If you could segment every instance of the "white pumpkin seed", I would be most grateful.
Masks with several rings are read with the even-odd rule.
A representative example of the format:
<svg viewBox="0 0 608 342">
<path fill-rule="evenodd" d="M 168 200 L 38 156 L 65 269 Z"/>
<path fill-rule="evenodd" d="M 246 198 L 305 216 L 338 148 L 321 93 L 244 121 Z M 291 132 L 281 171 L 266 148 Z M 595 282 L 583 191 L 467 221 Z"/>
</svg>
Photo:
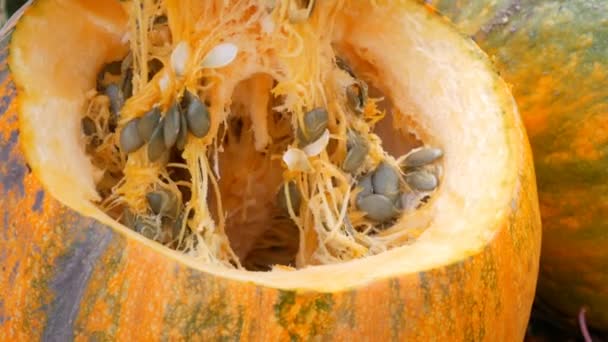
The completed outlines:
<svg viewBox="0 0 608 342">
<path fill-rule="evenodd" d="M 235 44 L 226 42 L 219 44 L 210 50 L 204 58 L 201 64 L 202 68 L 210 68 L 208 69 L 220 68 L 229 65 L 236 57 L 238 53 L 238 48 Z"/>
<path fill-rule="evenodd" d="M 190 53 L 190 47 L 187 41 L 182 41 L 177 43 L 171 54 L 170 59 L 171 65 L 176 75 L 181 76 L 185 74 L 186 69 Z"/>
</svg>

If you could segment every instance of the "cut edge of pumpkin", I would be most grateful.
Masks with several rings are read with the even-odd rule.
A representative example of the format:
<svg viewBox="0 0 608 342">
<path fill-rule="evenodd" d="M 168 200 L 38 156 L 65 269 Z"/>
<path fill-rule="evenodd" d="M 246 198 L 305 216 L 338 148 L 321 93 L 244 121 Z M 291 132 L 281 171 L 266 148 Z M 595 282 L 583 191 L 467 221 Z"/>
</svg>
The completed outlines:
<svg viewBox="0 0 608 342">
<path fill-rule="evenodd" d="M 187 256 L 152 242 L 114 221 L 91 202 L 96 196 L 91 166 L 79 142 L 79 121 L 85 91 L 94 87 L 96 67 L 120 53 L 127 19 L 117 14 L 121 5 L 108 2 L 108 8 L 85 1 L 83 16 L 70 14 L 61 7 L 78 8 L 75 1 L 37 1 L 17 26 L 11 47 L 9 61 L 17 87 L 22 146 L 31 167 L 55 198 L 74 210 L 98 220 L 124 235 L 195 269 L 222 277 L 279 288 L 315 289 L 328 291 L 358 286 L 377 279 L 421 271 L 456 262 L 478 253 L 491 242 L 496 232 L 504 227 L 514 197 L 519 197 L 518 172 L 525 160 L 525 139 L 513 125 L 517 111 L 506 85 L 492 70 L 483 53 L 470 41 L 464 38 L 420 6 L 409 2 L 376 7 L 361 3 L 349 4 L 348 13 L 339 24 L 335 40 L 348 44 L 354 53 L 371 62 L 381 88 L 401 113 L 416 113 L 414 119 L 429 132 L 433 132 L 435 140 L 445 152 L 445 179 L 426 214 L 433 216 L 431 226 L 413 243 L 373 256 L 331 265 L 311 266 L 294 271 L 277 268 L 270 272 L 252 272 L 202 264 Z M 58 21 L 66 24 L 58 33 L 56 25 Z M 75 62 L 83 60 L 88 61 L 80 66 Z M 65 87 L 56 87 L 57 83 L 64 83 Z M 349 25 L 356 18 L 358 25 Z M 388 51 L 386 46 L 399 47 Z M 383 17 L 381 23 L 373 19 Z M 365 30 L 372 25 L 376 30 Z"/>
</svg>

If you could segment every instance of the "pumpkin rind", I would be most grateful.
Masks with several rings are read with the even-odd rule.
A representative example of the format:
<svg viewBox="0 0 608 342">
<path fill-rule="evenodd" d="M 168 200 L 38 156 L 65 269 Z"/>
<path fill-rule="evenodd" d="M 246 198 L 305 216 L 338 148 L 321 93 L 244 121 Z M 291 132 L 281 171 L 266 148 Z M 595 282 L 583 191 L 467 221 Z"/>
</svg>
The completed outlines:
<svg viewBox="0 0 608 342">
<path fill-rule="evenodd" d="M 525 134 L 509 93 L 499 77 L 495 76 L 495 85 L 503 104 L 509 143 L 520 172 L 505 219 L 496 230 L 495 236 L 482 251 L 456 263 L 418 273 L 377 280 L 366 285 L 330 292 L 265 287 L 248 282 L 220 278 L 191 268 L 137 241 L 64 207 L 45 193 L 41 183 L 27 169 L 24 157 L 19 148 L 16 96 L 12 79 L 7 69 L 5 52 L 2 64 L 4 97 L 0 117 L 0 154 L 3 162 L 0 168 L 0 216 L 5 222 L 0 233 L 0 256 L 3 269 L 0 279 L 0 338 L 25 340 L 43 337 L 85 340 L 93 339 L 142 340 L 172 339 L 285 340 L 342 340 L 363 339 L 388 340 L 522 340 L 534 294 L 539 255 L 540 227 L 532 161 Z M 474 50 L 477 59 L 483 56 Z"/>
<path fill-rule="evenodd" d="M 473 36 L 480 46 L 493 57 L 502 76 L 510 83 L 531 140 L 537 173 L 543 229 L 543 239 L 538 296 L 548 305 L 574 319 L 581 308 L 586 306 L 588 324 L 608 331 L 608 230 L 608 110 L 606 85 L 608 65 L 608 3 L 600 1 L 544 1 L 536 3 L 506 0 L 502 1 L 457 1 L 432 1 L 440 12 L 454 20 L 459 29 Z M 484 18 L 480 20 L 475 11 L 484 12 Z"/>
</svg>

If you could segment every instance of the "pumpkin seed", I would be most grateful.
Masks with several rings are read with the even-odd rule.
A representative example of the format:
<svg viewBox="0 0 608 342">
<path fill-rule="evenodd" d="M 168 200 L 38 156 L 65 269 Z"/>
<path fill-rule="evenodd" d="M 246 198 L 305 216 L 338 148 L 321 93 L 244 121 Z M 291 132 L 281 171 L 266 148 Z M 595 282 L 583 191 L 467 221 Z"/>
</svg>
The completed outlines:
<svg viewBox="0 0 608 342">
<path fill-rule="evenodd" d="M 132 64 L 133 66 L 133 57 L 130 52 L 124 59 L 121 64 L 121 74 L 122 76 L 120 84 L 120 88 L 122 91 L 124 98 L 127 99 L 132 96 L 132 89 L 133 69 Z"/>
<path fill-rule="evenodd" d="M 176 148 L 179 150 L 183 150 L 185 146 L 187 140 L 188 126 L 185 113 L 181 113 L 180 116 L 180 129 L 176 142 Z"/>
<path fill-rule="evenodd" d="M 133 69 L 129 68 L 126 72 L 123 79 L 121 83 L 121 87 L 124 98 L 125 99 L 127 99 L 131 97 L 133 93 L 133 87 L 132 83 L 133 75 Z"/>
<path fill-rule="evenodd" d="M 406 174 L 405 179 L 406 182 L 412 189 L 420 191 L 431 191 L 435 189 L 438 185 L 438 180 L 436 176 L 432 173 L 425 170 L 419 170 Z"/>
<path fill-rule="evenodd" d="M 299 141 L 304 145 L 306 145 L 317 140 L 323 133 L 327 127 L 328 123 L 328 115 L 327 111 L 323 108 L 315 108 L 304 115 L 303 123 L 305 127 L 299 127 L 297 133 Z"/>
<path fill-rule="evenodd" d="M 118 117 L 121 110 L 124 104 L 124 100 L 123 95 L 117 84 L 113 84 L 108 85 L 105 89 L 105 93 L 108 97 L 110 101 L 110 106 L 111 114 L 116 118 Z"/>
<path fill-rule="evenodd" d="M 382 162 L 377 168 L 374 172 L 372 177 L 372 181 L 373 189 L 375 194 L 381 194 L 391 199 L 391 200 L 395 200 L 399 193 L 399 175 L 397 171 L 389 164 L 386 162 Z"/>
<path fill-rule="evenodd" d="M 373 194 L 372 175 L 373 174 L 369 174 L 359 179 L 357 186 L 362 189 L 361 190 L 357 195 L 357 204 L 362 199 L 367 196 Z"/>
<path fill-rule="evenodd" d="M 187 107 L 186 118 L 188 128 L 192 134 L 196 137 L 201 138 L 207 135 L 209 131 L 210 127 L 210 114 L 208 110 L 206 105 L 196 96 L 186 91 L 186 95 L 189 99 Z"/>
<path fill-rule="evenodd" d="M 157 161 L 162 155 L 166 149 L 164 142 L 164 132 L 163 123 L 164 119 L 161 120 L 154 131 L 148 143 L 148 159 L 152 162 Z"/>
<path fill-rule="evenodd" d="M 405 158 L 402 163 L 403 167 L 408 168 L 413 168 L 423 166 L 432 163 L 437 160 L 443 156 L 443 151 L 437 148 L 421 147 L 413 150 L 409 152 Z"/>
<path fill-rule="evenodd" d="M 296 183 L 293 181 L 289 181 L 287 189 L 290 201 L 293 209 L 296 214 L 298 212 L 301 204 L 301 194 L 298 188 Z M 285 184 L 280 189 L 277 195 L 278 197 L 277 199 L 279 207 L 286 212 L 288 212 L 288 208 L 285 193 Z"/>
<path fill-rule="evenodd" d="M 342 167 L 344 171 L 351 173 L 355 172 L 363 163 L 369 151 L 369 147 L 366 141 L 357 133 L 349 130 L 347 133 L 348 137 L 347 144 L 348 151 L 346 156 L 343 162 Z"/>
<path fill-rule="evenodd" d="M 149 111 L 142 116 L 139 121 L 138 126 L 138 131 L 140 136 L 147 142 L 150 140 L 154 131 L 158 125 L 161 117 L 160 109 L 157 107 L 155 107 Z"/>
<path fill-rule="evenodd" d="M 346 89 L 346 97 L 350 108 L 354 111 L 359 114 L 363 113 L 365 105 L 367 101 L 368 95 L 368 88 L 367 84 L 363 81 L 359 80 L 350 85 Z"/>
<path fill-rule="evenodd" d="M 94 120 L 87 116 L 86 116 L 82 118 L 81 123 L 82 128 L 83 132 L 86 136 L 90 136 L 96 133 L 97 128 L 95 123 Z"/>
<path fill-rule="evenodd" d="M 177 139 L 180 129 L 180 121 L 181 123 L 179 105 L 176 103 L 170 107 L 165 116 L 164 125 L 164 143 L 166 148 L 171 148 L 175 143 Z"/>
<path fill-rule="evenodd" d="M 365 212 L 367 217 L 375 221 L 380 222 L 385 222 L 395 217 L 399 214 L 399 210 L 395 206 L 392 200 L 385 196 L 378 194 L 372 194 L 363 198 L 358 202 L 358 206 L 361 211 Z"/>
<path fill-rule="evenodd" d="M 133 152 L 137 150 L 144 145 L 144 140 L 140 136 L 137 128 L 139 120 L 140 119 L 136 118 L 127 123 L 121 132 L 120 137 L 120 145 L 122 149 L 125 153 L 129 153 Z"/>
<path fill-rule="evenodd" d="M 160 191 L 153 191 L 146 194 L 146 198 L 148 202 L 150 208 L 154 214 L 174 218 L 177 214 L 177 209 L 178 207 L 177 200 L 174 194 L 162 190 Z"/>
</svg>

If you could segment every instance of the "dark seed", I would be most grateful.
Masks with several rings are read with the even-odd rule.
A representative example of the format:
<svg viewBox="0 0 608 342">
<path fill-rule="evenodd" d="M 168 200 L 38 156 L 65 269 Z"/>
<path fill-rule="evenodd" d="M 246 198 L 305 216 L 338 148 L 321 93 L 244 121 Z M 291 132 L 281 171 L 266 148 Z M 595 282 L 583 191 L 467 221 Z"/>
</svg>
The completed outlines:
<svg viewBox="0 0 608 342">
<path fill-rule="evenodd" d="M 364 162 L 367 155 L 369 151 L 369 147 L 366 141 L 358 134 L 349 130 L 348 135 L 348 139 L 347 143 L 348 151 L 342 166 L 343 170 L 352 173 L 356 171 Z"/>
<path fill-rule="evenodd" d="M 121 71 L 122 79 L 121 77 L 120 87 L 123 93 L 124 98 L 127 99 L 132 96 L 132 89 L 133 67 L 133 57 L 130 52 L 123 60 L 121 64 Z"/>
<path fill-rule="evenodd" d="M 373 188 L 375 194 L 381 194 L 388 197 L 393 200 L 395 199 L 399 192 L 399 176 L 396 170 L 392 166 L 385 162 L 382 162 L 374 172 L 372 179 Z"/>
<path fill-rule="evenodd" d="M 357 186 L 362 189 L 361 190 L 357 195 L 357 204 L 362 199 L 373 193 L 372 176 L 370 173 L 359 180 Z"/>
<path fill-rule="evenodd" d="M 420 191 L 431 191 L 435 189 L 438 185 L 438 180 L 436 176 L 432 173 L 425 170 L 420 170 L 405 175 L 405 181 L 412 189 Z"/>
<path fill-rule="evenodd" d="M 125 125 L 121 132 L 120 137 L 120 145 L 122 149 L 125 153 L 130 153 L 135 151 L 144 145 L 144 141 L 139 135 L 137 127 L 139 119 L 135 118 Z"/>
<path fill-rule="evenodd" d="M 154 213 L 158 215 L 160 213 L 164 203 L 167 199 L 167 197 L 166 193 L 157 191 L 155 192 L 151 192 L 145 195 L 149 206 Z"/>
<path fill-rule="evenodd" d="M 108 97 L 110 101 L 110 109 L 113 116 L 117 118 L 124 104 L 124 99 L 122 93 L 117 84 L 109 84 L 105 89 L 105 93 Z"/>
<path fill-rule="evenodd" d="M 164 134 L 163 123 L 164 119 L 161 119 L 150 140 L 148 143 L 148 159 L 152 162 L 157 161 L 162 155 L 166 149 L 164 142 Z"/>
<path fill-rule="evenodd" d="M 404 168 L 413 168 L 423 166 L 432 163 L 437 160 L 443 156 L 443 150 L 436 148 L 432 148 L 424 147 L 419 149 L 411 150 L 405 158 L 402 164 Z"/>
<path fill-rule="evenodd" d="M 197 96 L 190 94 L 190 100 L 187 106 L 187 111 L 186 115 L 187 125 L 191 133 L 196 137 L 201 138 L 207 135 L 209 131 L 210 127 L 210 114 L 207 107 Z"/>
<path fill-rule="evenodd" d="M 367 101 L 368 95 L 368 88 L 366 83 L 362 81 L 358 81 L 346 87 L 346 95 L 348 103 L 351 109 L 360 114 L 363 113 L 365 105 Z"/>
<path fill-rule="evenodd" d="M 177 139 L 176 144 L 176 148 L 179 150 L 183 150 L 187 141 L 188 127 L 188 126 L 185 113 L 181 113 L 180 118 L 180 130 Z"/>
<path fill-rule="evenodd" d="M 94 120 L 87 116 L 86 116 L 82 118 L 81 123 L 82 128 L 83 132 L 86 136 L 90 136 L 96 133 L 96 125 L 94 121 Z"/>
<path fill-rule="evenodd" d="M 304 127 L 300 127 L 297 132 L 298 138 L 301 143 L 306 144 L 313 142 L 320 138 L 323 133 L 327 127 L 328 123 L 328 115 L 327 111 L 323 108 L 316 108 L 304 114 Z"/>
<path fill-rule="evenodd" d="M 151 139 L 152 134 L 158 125 L 161 117 L 160 109 L 158 107 L 154 107 L 154 108 L 143 115 L 140 119 L 138 126 L 138 131 L 140 136 L 147 142 Z"/>
<path fill-rule="evenodd" d="M 171 148 L 175 143 L 177 139 L 180 129 L 180 112 L 178 104 L 173 104 L 166 113 L 164 123 L 164 142 L 166 148 Z"/>
<path fill-rule="evenodd" d="M 367 196 L 363 198 L 358 202 L 358 206 L 360 210 L 366 213 L 366 216 L 375 221 L 380 222 L 385 222 L 393 218 L 399 214 L 398 210 L 393 203 L 388 197 L 381 195 L 377 194 L 373 194 Z"/>
<path fill-rule="evenodd" d="M 296 213 L 298 212 L 301 204 L 301 193 L 300 193 L 296 183 L 293 181 L 288 182 L 288 193 L 291 204 L 294 211 Z M 286 212 L 288 212 L 288 208 L 285 193 L 285 186 L 283 185 L 280 189 L 277 195 L 278 204 L 280 208 L 282 208 Z"/>
<path fill-rule="evenodd" d="M 146 198 L 149 206 L 153 213 L 157 215 L 161 215 L 171 217 L 175 217 L 177 213 L 177 201 L 174 195 L 165 191 L 153 191 L 146 194 Z"/>
</svg>

